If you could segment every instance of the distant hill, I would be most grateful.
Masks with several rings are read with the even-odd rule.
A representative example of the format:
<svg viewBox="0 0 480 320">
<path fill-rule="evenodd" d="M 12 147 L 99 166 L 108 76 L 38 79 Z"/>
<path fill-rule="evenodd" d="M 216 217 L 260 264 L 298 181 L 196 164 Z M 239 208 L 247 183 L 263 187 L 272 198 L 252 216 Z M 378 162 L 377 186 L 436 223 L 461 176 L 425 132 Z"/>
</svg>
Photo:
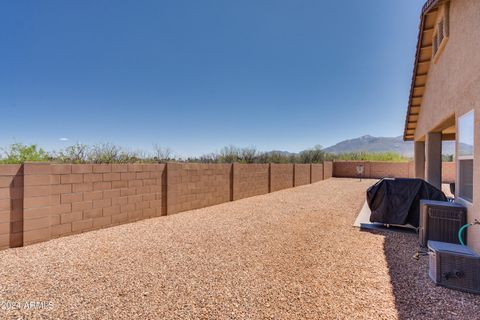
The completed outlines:
<svg viewBox="0 0 480 320">
<path fill-rule="evenodd" d="M 366 135 L 358 138 L 342 141 L 323 150 L 327 152 L 337 154 L 356 152 L 386 152 L 393 151 L 407 157 L 413 157 L 413 141 L 404 142 L 402 136 L 394 137 L 375 137 L 368 135 Z M 443 155 L 450 155 L 454 154 L 455 146 L 454 142 L 444 142 L 442 147 Z"/>
<path fill-rule="evenodd" d="M 294 156 L 298 154 L 296 153 L 294 153 L 286 151 L 277 150 L 274 150 L 266 152 L 267 155 L 271 155 L 276 154 L 283 156 Z"/>
</svg>

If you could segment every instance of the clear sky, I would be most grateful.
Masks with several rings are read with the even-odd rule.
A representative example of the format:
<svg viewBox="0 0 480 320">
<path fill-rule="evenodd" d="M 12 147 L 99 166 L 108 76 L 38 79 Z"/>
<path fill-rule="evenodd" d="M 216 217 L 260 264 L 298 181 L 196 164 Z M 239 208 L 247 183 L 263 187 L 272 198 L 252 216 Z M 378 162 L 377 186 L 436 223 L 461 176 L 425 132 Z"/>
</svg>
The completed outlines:
<svg viewBox="0 0 480 320">
<path fill-rule="evenodd" d="M 197 155 L 218 150 L 225 145 L 254 146 L 262 150 L 278 150 L 299 151 L 319 144 L 326 147 L 342 140 L 368 134 L 376 136 L 398 136 L 402 134 L 413 66 L 420 10 L 424 0 L 341 0 L 244 0 L 240 1 L 212 0 L 165 0 L 17 1 L 0 2 L 0 146 L 14 142 L 37 143 L 48 149 L 58 149 L 76 142 L 88 143 L 111 142 L 132 149 L 150 149 L 154 143 L 170 147 L 180 156 Z"/>
</svg>

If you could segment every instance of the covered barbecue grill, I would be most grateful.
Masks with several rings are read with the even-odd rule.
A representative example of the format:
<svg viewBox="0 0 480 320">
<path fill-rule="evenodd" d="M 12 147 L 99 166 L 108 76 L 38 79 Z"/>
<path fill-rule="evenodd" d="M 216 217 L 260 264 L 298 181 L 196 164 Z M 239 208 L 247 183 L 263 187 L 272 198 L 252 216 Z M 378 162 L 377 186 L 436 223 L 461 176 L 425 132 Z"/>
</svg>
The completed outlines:
<svg viewBox="0 0 480 320">
<path fill-rule="evenodd" d="M 367 202 L 371 212 L 370 221 L 386 224 L 399 225 L 405 225 L 409 224 L 415 227 L 419 227 L 420 205 L 420 200 L 424 199 L 429 200 L 446 201 L 448 200 L 443 192 L 425 181 L 421 179 L 408 179 L 400 178 L 398 179 L 383 179 L 378 182 L 367 190 Z"/>
</svg>

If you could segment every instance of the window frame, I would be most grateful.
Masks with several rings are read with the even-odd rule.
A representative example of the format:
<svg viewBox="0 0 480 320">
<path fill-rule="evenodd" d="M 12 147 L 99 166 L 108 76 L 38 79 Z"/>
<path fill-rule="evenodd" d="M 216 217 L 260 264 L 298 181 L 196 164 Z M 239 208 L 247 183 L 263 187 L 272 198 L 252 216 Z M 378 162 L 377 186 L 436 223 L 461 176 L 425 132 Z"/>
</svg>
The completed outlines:
<svg viewBox="0 0 480 320">
<path fill-rule="evenodd" d="M 465 202 L 469 204 L 473 204 L 473 184 L 474 180 L 472 176 L 472 199 L 468 199 L 464 198 L 460 195 L 462 186 L 461 185 L 461 179 L 460 174 L 461 166 L 461 162 L 465 160 L 472 160 L 472 175 L 473 173 L 474 161 L 475 151 L 474 153 L 475 139 L 475 113 L 473 109 L 459 116 L 458 115 L 457 124 L 458 129 L 457 148 L 457 172 L 456 177 L 457 175 L 458 193 L 458 198 Z M 461 137 L 462 131 L 460 125 L 460 119 L 470 114 L 474 115 L 472 116 L 473 125 L 472 123 L 473 134 L 472 132 L 473 142 L 472 147 L 473 147 L 471 155 L 460 155 L 459 149 L 460 151 Z"/>
</svg>

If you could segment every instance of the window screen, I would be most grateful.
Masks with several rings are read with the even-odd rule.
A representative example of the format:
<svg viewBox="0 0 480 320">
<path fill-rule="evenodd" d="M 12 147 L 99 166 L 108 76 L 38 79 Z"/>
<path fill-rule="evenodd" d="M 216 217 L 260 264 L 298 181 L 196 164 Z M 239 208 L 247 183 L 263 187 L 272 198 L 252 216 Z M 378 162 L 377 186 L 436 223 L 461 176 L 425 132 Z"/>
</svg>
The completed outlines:
<svg viewBox="0 0 480 320">
<path fill-rule="evenodd" d="M 473 203 L 473 159 L 468 160 L 459 160 L 459 196 L 463 199 Z"/>
</svg>

